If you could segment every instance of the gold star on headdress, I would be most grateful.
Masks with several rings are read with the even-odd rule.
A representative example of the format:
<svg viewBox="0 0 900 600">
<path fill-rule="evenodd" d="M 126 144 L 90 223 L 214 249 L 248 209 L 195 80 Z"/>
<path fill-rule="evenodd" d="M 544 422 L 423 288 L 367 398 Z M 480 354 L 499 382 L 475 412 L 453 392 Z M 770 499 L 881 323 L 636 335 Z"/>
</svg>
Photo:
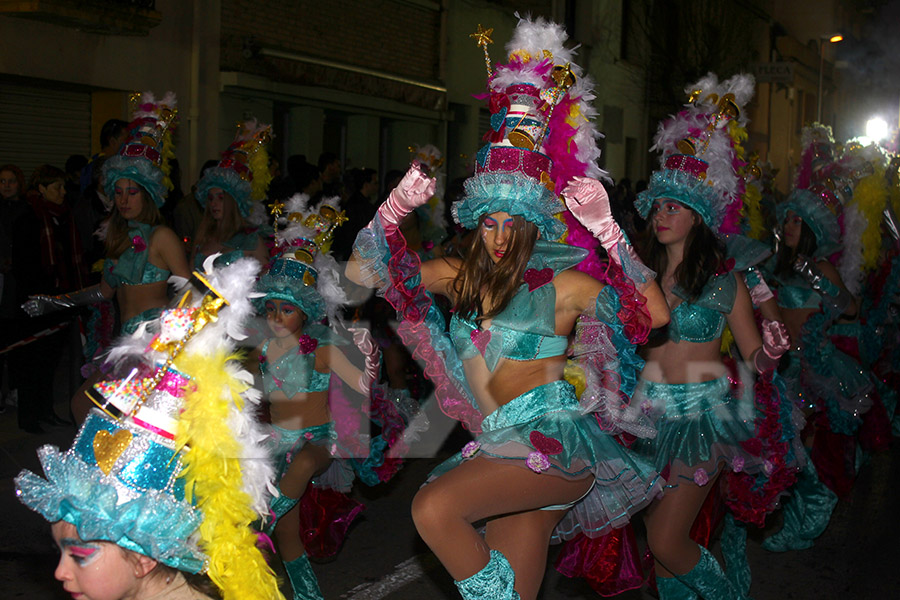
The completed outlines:
<svg viewBox="0 0 900 600">
<path fill-rule="evenodd" d="M 489 54 L 487 48 L 488 44 L 494 43 L 490 36 L 491 36 L 494 30 L 493 28 L 483 29 L 482 25 L 478 24 L 477 32 L 470 34 L 471 38 L 475 39 L 478 46 L 482 47 L 485 57 L 485 63 L 488 76 L 489 78 L 492 74 L 491 65 Z"/>
</svg>

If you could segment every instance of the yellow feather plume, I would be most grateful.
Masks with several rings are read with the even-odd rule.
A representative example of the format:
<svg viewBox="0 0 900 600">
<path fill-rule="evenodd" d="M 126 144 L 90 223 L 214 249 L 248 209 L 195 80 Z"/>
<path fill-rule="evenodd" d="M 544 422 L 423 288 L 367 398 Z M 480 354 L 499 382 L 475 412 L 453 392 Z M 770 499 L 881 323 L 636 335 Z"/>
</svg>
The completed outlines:
<svg viewBox="0 0 900 600">
<path fill-rule="evenodd" d="M 882 170 L 876 169 L 876 172 L 861 179 L 856 185 L 853 195 L 853 201 L 865 218 L 867 225 L 862 233 L 863 261 L 862 267 L 864 271 L 870 271 L 877 267 L 879 255 L 881 250 L 882 222 L 882 213 L 888 202 L 890 191 Z"/>
<path fill-rule="evenodd" d="M 234 377 L 226 368 L 227 361 L 238 360 L 239 356 L 219 352 L 213 356 L 184 353 L 175 360 L 175 368 L 182 372 L 191 373 L 198 388 L 187 393 L 175 440 L 178 446 L 184 448 L 186 494 L 203 513 L 204 519 L 199 529 L 201 549 L 209 556 L 208 575 L 221 591 L 224 600 L 283 599 L 275 575 L 256 546 L 256 536 L 250 525 L 257 517 L 250 505 L 250 497 L 243 491 L 238 442 L 230 436 L 229 413 L 233 405 L 240 407 L 242 402 L 241 394 L 248 386 Z"/>
<path fill-rule="evenodd" d="M 746 186 L 741 213 L 749 224 L 748 237 L 759 240 L 762 240 L 766 233 L 765 225 L 761 209 L 761 201 L 762 197 L 758 184 L 752 183 Z"/>
</svg>

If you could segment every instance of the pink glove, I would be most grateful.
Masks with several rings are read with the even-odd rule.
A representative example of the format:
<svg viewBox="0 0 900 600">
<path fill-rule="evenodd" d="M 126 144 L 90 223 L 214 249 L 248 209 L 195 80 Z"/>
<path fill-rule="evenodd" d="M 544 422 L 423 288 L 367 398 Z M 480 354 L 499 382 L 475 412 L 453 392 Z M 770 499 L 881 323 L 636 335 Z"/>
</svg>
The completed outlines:
<svg viewBox="0 0 900 600">
<path fill-rule="evenodd" d="M 418 161 L 413 161 L 410 168 L 382 205 L 377 210 L 385 229 L 398 227 L 404 218 L 417 207 L 426 203 L 434 194 L 436 183 L 434 179 L 430 178 L 420 169 Z"/>
<path fill-rule="evenodd" d="M 365 367 L 358 383 L 360 390 L 365 394 L 369 393 L 373 384 L 377 383 L 379 375 L 381 354 L 371 335 L 370 330 L 363 328 L 348 328 L 352 332 L 354 343 L 363 355 L 365 359 Z"/>
<path fill-rule="evenodd" d="M 763 302 L 767 301 L 775 297 L 760 273 L 756 273 L 760 281 L 749 290 L 750 295 L 752 302 L 755 306 L 761 306 Z"/>
<path fill-rule="evenodd" d="M 623 257 L 618 253 L 624 250 L 632 261 L 640 262 L 612 215 L 607 192 L 598 180 L 586 177 L 574 177 L 561 193 L 568 208 L 580 223 L 586 228 L 597 238 L 612 260 L 621 266 Z"/>
<path fill-rule="evenodd" d="M 762 322 L 762 338 L 763 342 L 761 351 L 757 352 L 754 358 L 754 364 L 758 373 L 762 373 L 776 367 L 780 358 L 786 351 L 790 349 L 791 341 L 787 330 L 783 322 L 764 319 Z"/>
</svg>

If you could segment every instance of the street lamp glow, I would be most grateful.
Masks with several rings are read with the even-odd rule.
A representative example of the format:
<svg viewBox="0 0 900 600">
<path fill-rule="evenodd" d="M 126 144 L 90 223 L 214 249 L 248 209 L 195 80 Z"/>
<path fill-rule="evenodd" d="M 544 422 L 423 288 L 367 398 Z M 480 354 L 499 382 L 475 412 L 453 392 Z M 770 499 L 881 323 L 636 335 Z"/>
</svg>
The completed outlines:
<svg viewBox="0 0 900 600">
<path fill-rule="evenodd" d="M 817 99 L 816 122 L 822 123 L 822 108 L 824 59 L 825 39 L 830 43 L 837 43 L 843 40 L 842 34 L 833 34 L 831 35 L 821 35 L 819 38 L 819 49 L 820 59 L 818 73 L 818 88 Z"/>
<path fill-rule="evenodd" d="M 832 43 L 835 43 L 839 42 L 843 40 L 843 36 L 839 34 L 838 34 L 831 36 L 828 41 Z"/>
<path fill-rule="evenodd" d="M 882 119 L 878 117 L 874 117 L 867 122 L 866 127 L 866 136 L 876 142 L 880 141 L 886 138 L 888 134 L 888 124 Z"/>
</svg>

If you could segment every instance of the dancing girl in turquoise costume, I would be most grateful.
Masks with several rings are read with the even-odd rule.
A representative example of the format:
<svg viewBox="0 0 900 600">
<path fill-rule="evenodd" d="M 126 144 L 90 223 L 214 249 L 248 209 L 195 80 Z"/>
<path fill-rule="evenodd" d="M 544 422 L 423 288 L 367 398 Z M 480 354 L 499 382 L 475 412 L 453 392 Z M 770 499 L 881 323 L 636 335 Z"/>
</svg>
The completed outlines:
<svg viewBox="0 0 900 600">
<path fill-rule="evenodd" d="M 301 500 L 311 480 L 315 487 L 348 492 L 355 477 L 350 460 L 334 459 L 341 441 L 329 406 L 329 390 L 332 373 L 359 393 L 368 396 L 379 371 L 378 356 L 374 343 L 364 330 L 354 331 L 355 342 L 366 356 L 366 369 L 360 372 L 336 345 L 344 340 L 322 322 L 327 318 L 332 326 L 337 322 L 339 306 L 347 301 L 338 285 L 337 263 L 328 253 L 334 228 L 345 219 L 328 198 L 316 209 L 307 209 L 308 196 L 298 195 L 287 201 L 283 216 L 289 227 L 276 235 L 277 255 L 268 271 L 259 281 L 260 300 L 272 337 L 264 341 L 249 360 L 260 369 L 264 396 L 270 407 L 269 449 L 275 463 L 279 494 L 273 501 L 265 531 L 274 533 L 280 555 L 293 589 L 295 599 L 312 600 L 323 598 L 301 537 Z"/>
<path fill-rule="evenodd" d="M 592 85 L 571 62 L 571 53 L 562 46 L 567 34 L 557 25 L 522 19 L 510 44 L 511 64 L 497 67 L 490 79 L 492 142 L 480 151 L 475 175 L 465 183 L 465 197 L 454 205 L 454 218 L 475 232 L 464 259 L 448 258 L 421 262 L 406 246 L 399 227 L 404 217 L 433 195 L 434 183 L 414 164 L 358 239 L 346 273 L 352 280 L 379 289 L 399 312 L 398 333 L 423 361 L 444 412 L 462 421 L 476 436 L 461 452 L 438 467 L 413 500 L 412 515 L 420 535 L 440 559 L 465 599 L 532 599 L 537 596 L 545 568 L 549 542 L 585 533 L 594 537 L 627 523 L 631 515 L 659 494 L 663 482 L 649 466 L 633 457 L 608 434 L 627 428 L 647 434 L 642 415 L 622 412 L 619 381 L 634 378 L 637 359 L 631 340 L 667 320 L 666 305 L 657 285 L 640 281 L 647 274 L 611 217 L 606 194 L 594 177 L 600 176 L 588 102 Z M 556 242 L 567 230 L 557 215 L 567 209 L 551 189 L 555 180 L 574 216 L 592 231 L 611 254 L 619 285 L 605 285 L 573 268 L 587 256 L 587 250 Z M 579 397 L 563 378 L 569 334 L 576 331 L 576 352 L 587 369 L 592 391 Z M 432 303 L 432 293 L 449 297 L 454 311 L 448 341 L 440 312 Z M 478 42 L 488 44 L 487 34 L 479 27 Z M 483 536 L 472 524 L 487 520 Z"/>
<path fill-rule="evenodd" d="M 129 137 L 117 154 L 104 162 L 102 179 L 105 193 L 113 202 L 113 212 L 100 228 L 105 240 L 107 257 L 104 263 L 102 279 L 98 285 L 75 292 L 52 297 L 34 296 L 23 308 L 32 315 L 117 298 L 122 333 L 134 333 L 141 323 L 155 319 L 168 303 L 167 282 L 174 275 L 186 281 L 190 274 L 182 242 L 171 229 L 164 225 L 159 210 L 171 185 L 167 175 L 169 158 L 173 156 L 171 137 L 176 115 L 174 94 L 170 93 L 158 102 L 149 91 L 141 97 L 129 127 Z M 80 423 L 89 407 L 83 393 L 76 393 L 72 406 L 73 414 Z"/>
<path fill-rule="evenodd" d="M 48 521 L 61 556 L 54 575 L 72 597 L 95 600 L 204 600 L 214 598 L 282 600 L 277 579 L 257 546 L 252 523 L 266 512 L 273 471 L 260 441 L 265 438 L 256 419 L 259 399 L 247 383 L 253 379 L 234 359 L 246 319 L 253 313 L 250 297 L 258 265 L 246 259 L 218 271 L 196 273 L 177 308 L 165 310 L 157 321 L 134 336 L 123 336 L 111 351 L 112 378 L 95 384 L 89 392 L 95 405 L 66 452 L 48 444 L 37 450 L 44 477 L 24 469 L 15 479 L 17 498 Z"/>
<path fill-rule="evenodd" d="M 650 413 L 659 433 L 653 439 L 637 439 L 631 449 L 651 460 L 667 479 L 666 494 L 650 506 L 645 517 L 649 545 L 655 560 L 657 586 L 662 599 L 733 599 L 746 597 L 749 578 L 726 578 L 715 557 L 692 540 L 689 534 L 698 512 L 723 469 L 760 474 L 766 467 L 762 457 L 753 454 L 742 445 L 755 436 L 753 397 L 733 386 L 720 354 L 721 336 L 727 322 L 742 357 L 760 373 L 773 369 L 789 344 L 786 330 L 779 322 L 763 321 L 761 339 L 752 312 L 751 298 L 743 279 L 728 269 L 724 244 L 717 236 L 736 231 L 740 191 L 734 135 L 747 122 L 740 112 L 753 93 L 753 78 L 741 74 L 721 83 L 712 74 L 686 89 L 692 101 L 684 110 L 660 125 L 654 147 L 662 151 L 662 168 L 653 174 L 648 189 L 639 194 L 635 205 L 642 217 L 649 217 L 652 233 L 642 254 L 650 267 L 656 269 L 671 310 L 668 340 L 647 349 L 645 365 L 632 402 Z M 723 541 L 726 561 L 731 548 Z"/>
<path fill-rule="evenodd" d="M 264 266 L 269 258 L 264 238 L 265 210 L 262 203 L 272 177 L 269 171 L 267 145 L 271 137 L 271 126 L 260 124 L 254 119 L 240 124 L 235 139 L 222 155 L 218 165 L 206 170 L 197 185 L 196 196 L 204 211 L 202 219 L 194 236 L 191 262 L 196 267 L 202 265 L 206 257 L 218 253 L 217 263 L 226 264 L 245 256 L 254 258 Z"/>
</svg>

